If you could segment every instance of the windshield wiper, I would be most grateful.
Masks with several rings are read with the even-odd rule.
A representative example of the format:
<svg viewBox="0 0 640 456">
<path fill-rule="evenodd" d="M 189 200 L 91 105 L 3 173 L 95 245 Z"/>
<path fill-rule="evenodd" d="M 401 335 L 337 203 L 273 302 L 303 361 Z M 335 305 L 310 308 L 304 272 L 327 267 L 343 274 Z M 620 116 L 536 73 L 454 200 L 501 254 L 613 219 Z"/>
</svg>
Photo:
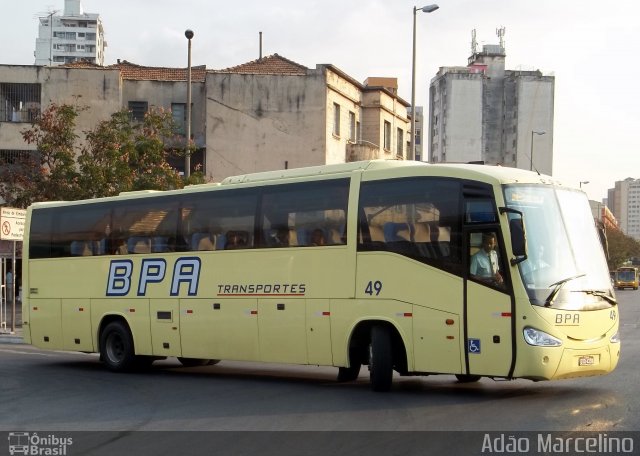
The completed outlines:
<svg viewBox="0 0 640 456">
<path fill-rule="evenodd" d="M 587 276 L 584 272 L 583 274 L 579 274 L 574 276 L 569 277 L 549 285 L 549 288 L 554 286 L 554 288 L 549 295 L 545 301 L 545 307 L 550 307 L 554 300 L 557 294 L 564 285 L 566 283 L 572 280 L 582 277 Z"/>
<path fill-rule="evenodd" d="M 617 300 L 606 293 L 606 291 L 600 290 L 574 290 L 574 292 L 580 292 L 599 297 L 605 300 L 610 303 L 615 305 L 617 304 Z"/>
</svg>

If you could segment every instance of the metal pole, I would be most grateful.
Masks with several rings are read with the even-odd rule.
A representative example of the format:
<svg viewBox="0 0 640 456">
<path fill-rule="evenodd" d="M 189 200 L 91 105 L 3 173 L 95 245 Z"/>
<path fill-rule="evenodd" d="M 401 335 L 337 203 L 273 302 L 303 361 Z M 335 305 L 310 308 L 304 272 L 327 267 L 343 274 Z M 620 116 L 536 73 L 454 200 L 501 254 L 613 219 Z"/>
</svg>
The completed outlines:
<svg viewBox="0 0 640 456">
<path fill-rule="evenodd" d="M 2 264 L 1 271 L 2 275 L 0 278 L 0 331 L 6 331 L 6 316 L 7 312 L 6 305 L 7 298 L 6 281 L 6 258 L 2 257 Z"/>
<path fill-rule="evenodd" d="M 16 299 L 15 292 L 17 279 L 16 268 L 16 242 L 14 239 L 13 244 L 12 271 L 12 278 L 11 291 L 10 291 L 12 299 L 12 319 L 11 334 L 15 333 L 16 323 Z"/>
<path fill-rule="evenodd" d="M 49 16 L 50 34 L 50 65 L 48 66 L 52 66 L 53 59 L 52 59 L 53 39 L 53 16 L 55 12 L 51 12 Z"/>
<path fill-rule="evenodd" d="M 416 147 L 415 143 L 416 133 L 415 129 L 416 119 L 415 97 L 416 61 L 416 15 L 417 9 L 414 5 L 413 10 L 413 30 L 412 65 L 412 78 L 411 101 L 411 148 L 410 155 L 407 159 L 415 159 L 415 153 Z"/>
<path fill-rule="evenodd" d="M 530 171 L 534 170 L 533 169 L 533 145 L 534 131 L 532 131 L 531 134 L 530 154 Z"/>
<path fill-rule="evenodd" d="M 415 142 L 416 134 L 416 110 L 415 101 L 416 69 L 416 16 L 417 10 L 427 13 L 431 13 L 440 7 L 436 4 L 431 4 L 421 8 L 413 7 L 413 36 L 412 69 L 412 80 L 411 103 L 412 114 L 411 117 L 411 151 L 408 159 L 415 160 L 415 154 L 416 146 Z"/>
<path fill-rule="evenodd" d="M 547 132 L 545 131 L 538 131 L 532 130 L 531 133 L 530 155 L 530 170 L 533 171 L 533 161 L 534 147 L 533 143 L 534 139 L 534 134 L 539 135 L 543 135 Z M 517 168 L 517 164 L 516 162 L 516 166 Z"/>
<path fill-rule="evenodd" d="M 190 174 L 190 152 L 191 130 L 191 114 L 192 92 L 191 83 L 192 79 L 191 70 L 191 40 L 195 34 L 190 30 L 186 30 L 185 35 L 188 40 L 188 60 L 187 83 L 187 100 L 186 139 L 187 149 L 186 147 L 185 164 L 185 178 L 189 178 Z"/>
</svg>

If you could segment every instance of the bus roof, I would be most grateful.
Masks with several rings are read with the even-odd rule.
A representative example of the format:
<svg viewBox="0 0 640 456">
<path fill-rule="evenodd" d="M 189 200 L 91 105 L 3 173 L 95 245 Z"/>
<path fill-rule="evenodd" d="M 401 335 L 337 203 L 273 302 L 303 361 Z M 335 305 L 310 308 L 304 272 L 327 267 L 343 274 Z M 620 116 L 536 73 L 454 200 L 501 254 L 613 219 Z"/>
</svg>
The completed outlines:
<svg viewBox="0 0 640 456">
<path fill-rule="evenodd" d="M 296 168 L 238 175 L 225 178 L 222 182 L 186 186 L 185 190 L 204 190 L 208 188 L 218 188 L 242 184 L 265 183 L 288 179 L 349 174 L 357 171 L 376 174 L 389 170 L 416 170 L 418 175 L 449 176 L 467 179 L 475 179 L 496 184 L 525 183 L 533 183 L 568 187 L 553 177 L 522 169 L 500 166 L 476 164 L 432 164 L 416 161 L 390 160 L 378 159 L 374 160 Z M 91 201 L 105 201 L 143 197 L 184 192 L 179 189 L 167 191 L 145 190 L 139 191 L 123 192 L 116 196 L 92 199 Z M 43 207 L 72 204 L 82 204 L 88 200 L 64 202 L 60 201 L 40 202 L 32 204 L 35 207 Z"/>
</svg>

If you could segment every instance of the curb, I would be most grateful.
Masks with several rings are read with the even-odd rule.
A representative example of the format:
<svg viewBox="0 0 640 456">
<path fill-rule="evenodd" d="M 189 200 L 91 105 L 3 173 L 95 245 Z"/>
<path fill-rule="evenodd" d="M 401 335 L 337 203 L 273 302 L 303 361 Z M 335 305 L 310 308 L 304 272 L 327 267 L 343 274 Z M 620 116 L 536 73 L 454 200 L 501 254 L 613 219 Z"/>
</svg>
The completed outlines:
<svg viewBox="0 0 640 456">
<path fill-rule="evenodd" d="M 21 335 L 11 334 L 0 334 L 0 344 L 24 344 L 23 338 Z"/>
<path fill-rule="evenodd" d="M 0 344 L 24 344 L 22 330 L 19 326 L 14 333 L 6 332 L 0 332 Z"/>
</svg>

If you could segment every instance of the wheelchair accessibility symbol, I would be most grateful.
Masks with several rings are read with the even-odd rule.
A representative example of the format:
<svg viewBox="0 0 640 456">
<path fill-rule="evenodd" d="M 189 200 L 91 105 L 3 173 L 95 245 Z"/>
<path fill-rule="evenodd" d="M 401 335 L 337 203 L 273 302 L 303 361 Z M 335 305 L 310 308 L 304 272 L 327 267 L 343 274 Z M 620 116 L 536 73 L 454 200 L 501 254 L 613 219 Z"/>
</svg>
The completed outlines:
<svg viewBox="0 0 640 456">
<path fill-rule="evenodd" d="M 468 348 L 467 348 L 469 353 L 478 354 L 482 353 L 481 352 L 481 346 L 480 339 L 468 339 Z"/>
</svg>

